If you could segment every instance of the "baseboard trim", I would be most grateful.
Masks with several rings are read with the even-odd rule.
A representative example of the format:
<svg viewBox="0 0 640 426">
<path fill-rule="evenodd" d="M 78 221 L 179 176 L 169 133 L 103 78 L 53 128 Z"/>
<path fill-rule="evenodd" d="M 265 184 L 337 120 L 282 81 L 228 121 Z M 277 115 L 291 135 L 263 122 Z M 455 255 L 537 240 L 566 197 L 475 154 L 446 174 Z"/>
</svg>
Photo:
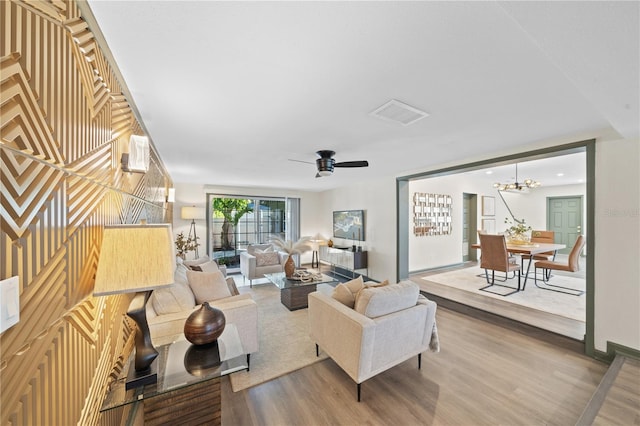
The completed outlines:
<svg viewBox="0 0 640 426">
<path fill-rule="evenodd" d="M 640 350 L 628 347 L 611 341 L 607 341 L 607 348 L 606 352 L 595 350 L 594 357 L 599 360 L 609 363 L 613 362 L 616 356 L 619 355 L 629 358 L 640 360 Z"/>
</svg>

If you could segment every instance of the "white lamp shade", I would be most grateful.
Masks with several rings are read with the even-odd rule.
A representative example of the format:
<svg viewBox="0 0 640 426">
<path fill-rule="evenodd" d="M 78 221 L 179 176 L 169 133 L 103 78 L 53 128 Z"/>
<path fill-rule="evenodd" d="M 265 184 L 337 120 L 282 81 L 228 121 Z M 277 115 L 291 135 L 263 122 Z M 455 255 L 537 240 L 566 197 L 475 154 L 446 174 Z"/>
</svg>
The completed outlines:
<svg viewBox="0 0 640 426">
<path fill-rule="evenodd" d="M 98 296 L 145 291 L 174 284 L 174 276 L 175 254 L 171 226 L 167 224 L 152 224 L 148 225 L 123 225 L 105 226 L 94 288 L 94 296 Z"/>
<path fill-rule="evenodd" d="M 181 218 L 187 220 L 205 220 L 205 208 L 201 207 L 190 206 L 186 206 L 181 208 Z"/>
</svg>

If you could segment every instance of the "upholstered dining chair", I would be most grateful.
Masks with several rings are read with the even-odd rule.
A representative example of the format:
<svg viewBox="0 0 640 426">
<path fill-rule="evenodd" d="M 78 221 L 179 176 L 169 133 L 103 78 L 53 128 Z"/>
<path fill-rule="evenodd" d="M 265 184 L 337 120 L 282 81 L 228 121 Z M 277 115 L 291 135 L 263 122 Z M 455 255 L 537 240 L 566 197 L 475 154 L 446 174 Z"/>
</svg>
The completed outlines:
<svg viewBox="0 0 640 426">
<path fill-rule="evenodd" d="M 533 230 L 531 233 L 531 243 L 538 243 L 553 244 L 555 241 L 555 231 L 539 230 Z M 530 260 L 555 260 L 556 255 L 556 251 L 549 251 L 547 252 L 539 253 L 532 256 L 528 256 L 524 255 L 521 258 L 521 267 L 524 271 L 524 260 L 531 258 Z M 548 275 L 546 278 L 549 279 Z"/>
<path fill-rule="evenodd" d="M 496 294 L 506 296 L 520 291 L 520 283 L 521 277 L 520 270 L 520 265 L 516 262 L 514 258 L 510 257 L 507 251 L 505 236 L 501 235 L 479 234 L 481 249 L 482 251 L 480 267 L 485 270 L 485 277 L 489 285 L 482 288 L 479 290 L 487 291 Z M 509 272 L 517 272 L 518 280 L 518 286 L 515 290 L 514 287 L 497 284 L 495 278 L 495 271 L 505 272 L 508 277 Z M 514 291 L 504 294 L 486 290 L 495 285 L 513 289 Z M 492 277 L 490 282 L 488 272 L 490 269 L 492 272 Z"/>
<path fill-rule="evenodd" d="M 539 288 L 546 290 L 554 291 L 578 296 L 582 295 L 584 291 L 552 284 L 548 283 L 550 276 L 550 271 L 555 270 L 571 272 L 575 272 L 579 270 L 579 256 L 586 242 L 584 236 L 579 235 L 568 257 L 567 263 L 560 262 L 549 260 L 541 260 L 534 263 L 534 284 Z M 543 269 L 542 277 L 544 284 L 554 288 L 542 287 L 537 284 L 537 269 Z"/>
</svg>

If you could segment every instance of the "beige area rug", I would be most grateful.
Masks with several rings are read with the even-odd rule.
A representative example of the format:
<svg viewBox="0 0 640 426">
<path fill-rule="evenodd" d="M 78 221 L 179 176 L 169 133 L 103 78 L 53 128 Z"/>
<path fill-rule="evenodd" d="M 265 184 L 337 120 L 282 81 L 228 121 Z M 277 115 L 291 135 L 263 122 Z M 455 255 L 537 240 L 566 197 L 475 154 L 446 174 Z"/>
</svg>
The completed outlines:
<svg viewBox="0 0 640 426">
<path fill-rule="evenodd" d="M 280 290 L 272 284 L 262 284 L 258 285 L 254 283 L 253 288 L 245 287 L 238 287 L 239 293 L 250 293 L 258 306 L 258 319 L 259 351 L 251 355 L 250 372 L 244 371 L 233 373 L 230 377 L 232 389 L 236 392 L 263 383 L 327 358 L 326 354 L 320 353 L 320 357 L 316 357 L 315 344 L 309 337 L 308 318 L 308 309 L 301 309 L 294 311 L 290 311 L 280 303 Z"/>
<path fill-rule="evenodd" d="M 586 315 L 586 295 L 577 296 L 540 289 L 535 286 L 532 272 L 528 278 L 525 290 L 506 296 L 490 293 L 479 289 L 488 285 L 484 276 L 484 270 L 478 267 L 472 267 L 424 277 L 424 280 L 453 287 L 485 296 L 499 299 L 508 302 L 551 313 L 568 318 L 580 321 L 585 321 Z M 549 282 L 553 284 L 581 290 L 585 290 L 586 284 L 585 279 L 566 276 L 554 275 Z M 517 278 L 498 283 L 517 288 Z M 502 287 L 495 287 L 490 291 L 509 291 Z M 503 273 L 497 271 L 496 276 L 504 277 Z M 539 279 L 539 285 L 543 285 Z"/>
</svg>

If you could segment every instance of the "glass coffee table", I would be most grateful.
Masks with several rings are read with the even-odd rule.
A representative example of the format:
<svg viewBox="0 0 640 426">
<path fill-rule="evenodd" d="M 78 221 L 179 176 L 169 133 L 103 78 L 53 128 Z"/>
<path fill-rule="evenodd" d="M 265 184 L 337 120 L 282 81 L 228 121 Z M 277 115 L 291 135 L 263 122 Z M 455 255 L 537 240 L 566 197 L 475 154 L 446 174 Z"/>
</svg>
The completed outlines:
<svg viewBox="0 0 640 426">
<path fill-rule="evenodd" d="M 334 278 L 324 274 L 315 274 L 316 279 L 306 281 L 295 279 L 287 279 L 284 273 L 276 273 L 272 274 L 265 274 L 265 278 L 281 289 L 281 303 L 291 311 L 308 307 L 308 295 L 316 290 L 317 284 L 331 284 L 339 282 Z"/>
</svg>

